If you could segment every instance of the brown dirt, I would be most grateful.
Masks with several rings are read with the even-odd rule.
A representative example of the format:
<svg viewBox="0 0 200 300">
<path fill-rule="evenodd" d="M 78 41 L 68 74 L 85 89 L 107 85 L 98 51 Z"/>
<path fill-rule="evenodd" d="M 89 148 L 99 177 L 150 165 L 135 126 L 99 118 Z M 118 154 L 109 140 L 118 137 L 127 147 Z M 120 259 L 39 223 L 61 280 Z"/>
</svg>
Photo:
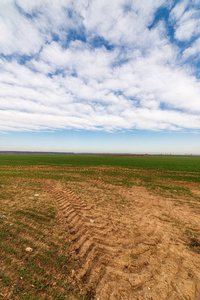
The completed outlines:
<svg viewBox="0 0 200 300">
<path fill-rule="evenodd" d="M 69 234 L 64 223 L 59 221 L 59 213 L 46 191 L 42 189 L 39 181 L 25 178 L 18 178 L 1 178 L 0 191 L 0 299 L 4 300 L 39 299 L 51 300 L 56 299 L 68 299 L 72 300 L 79 299 L 83 300 L 83 291 L 86 296 L 87 292 L 84 287 L 78 290 L 76 280 L 72 274 L 73 270 L 76 266 L 73 255 L 71 255 L 69 244 Z M 32 251 L 26 251 L 26 247 L 31 247 Z M 38 194 L 37 198 L 34 194 Z"/>
<path fill-rule="evenodd" d="M 71 180 L 60 181 L 44 179 L 30 179 L 31 183 L 41 185 L 44 199 L 50 196 L 59 210 L 58 217 L 62 225 L 62 239 L 68 238 L 69 231 L 71 244 L 70 254 L 76 262 L 73 268 L 74 272 L 71 279 L 80 289 L 91 291 L 91 298 L 95 290 L 95 300 L 126 300 L 130 299 L 147 300 L 200 300 L 200 205 L 198 201 L 200 194 L 200 184 L 181 181 L 173 181 L 175 185 L 188 187 L 195 197 L 191 198 L 187 195 L 167 196 L 161 196 L 139 185 L 139 179 L 133 179 L 135 186 L 129 187 L 117 184 L 117 180 L 113 183 L 107 183 L 103 172 L 107 170 L 115 172 L 117 168 L 105 167 L 97 167 L 89 168 L 34 166 L 36 167 L 19 167 L 13 168 L 20 176 L 20 171 L 47 171 L 61 175 L 73 175 Z M 121 168 L 121 172 L 116 179 L 123 178 L 123 172 L 132 172 Z M 87 176 L 87 170 L 96 172 L 94 178 Z M 150 171 L 134 170 L 136 172 L 150 173 Z M 60 232 L 55 228 L 52 237 Z M 80 175 L 78 171 L 86 171 L 85 175 Z M 46 246 L 39 242 L 42 247 Z M 28 195 L 24 195 L 25 200 Z"/>
<path fill-rule="evenodd" d="M 78 184 L 71 184 L 69 189 L 62 183 L 45 180 L 43 184 L 62 214 L 61 218 L 67 225 L 71 234 L 72 250 L 74 257 L 79 263 L 79 267 L 75 272 L 76 278 L 81 285 L 83 281 L 87 287 L 95 290 L 95 299 L 103 300 L 126 299 L 151 299 L 155 300 L 168 299 L 200 299 L 200 241 L 199 237 L 200 229 L 200 212 L 198 204 L 193 205 L 183 199 L 166 198 L 150 194 L 145 188 L 135 186 L 130 188 L 118 187 L 107 184 L 98 181 L 79 184 L 79 190 L 76 194 L 72 191 Z M 95 193 L 100 193 L 104 190 L 104 197 L 113 196 L 114 201 L 106 201 L 102 194 L 102 200 L 98 202 Z"/>
</svg>

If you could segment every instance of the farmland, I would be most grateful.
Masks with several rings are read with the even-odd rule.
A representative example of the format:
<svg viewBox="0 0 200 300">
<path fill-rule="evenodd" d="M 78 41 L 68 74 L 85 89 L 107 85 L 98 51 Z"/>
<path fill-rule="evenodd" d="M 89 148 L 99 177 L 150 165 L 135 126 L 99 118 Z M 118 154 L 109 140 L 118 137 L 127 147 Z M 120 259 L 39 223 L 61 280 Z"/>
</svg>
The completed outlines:
<svg viewBox="0 0 200 300">
<path fill-rule="evenodd" d="M 95 155 L 91 156 L 79 155 L 0 155 L 0 254 L 0 298 L 5 299 L 152 299 L 198 299 L 200 291 L 200 157 L 178 156 L 109 156 Z"/>
</svg>

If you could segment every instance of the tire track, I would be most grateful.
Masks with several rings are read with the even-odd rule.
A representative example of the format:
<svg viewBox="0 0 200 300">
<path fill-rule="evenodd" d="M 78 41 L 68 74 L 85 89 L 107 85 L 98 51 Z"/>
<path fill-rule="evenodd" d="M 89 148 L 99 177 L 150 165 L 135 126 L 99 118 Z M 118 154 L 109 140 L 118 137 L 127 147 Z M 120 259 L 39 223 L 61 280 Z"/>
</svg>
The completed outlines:
<svg viewBox="0 0 200 300">
<path fill-rule="evenodd" d="M 117 232 L 113 225 L 108 223 L 99 212 L 94 210 L 92 206 L 88 206 L 70 190 L 47 183 L 44 185 L 59 208 L 68 225 L 72 237 L 73 245 L 73 251 L 75 258 L 80 261 L 81 267 L 79 271 L 76 275 L 77 280 L 85 283 L 88 289 L 92 287 L 96 292 L 96 298 L 101 300 L 112 299 L 133 299 L 135 296 L 136 290 L 143 285 L 146 281 L 150 280 L 150 275 L 134 273 L 126 267 L 124 257 L 126 257 L 125 252 L 130 251 L 131 246 L 129 242 L 122 239 L 117 239 Z"/>
<path fill-rule="evenodd" d="M 116 212 L 108 208 L 109 215 L 85 203 L 71 191 L 58 184 L 54 185 L 50 181 L 45 183 L 46 188 L 58 207 L 62 215 L 62 219 L 66 221 L 71 235 L 72 247 L 72 251 L 74 258 L 80 262 L 80 268 L 76 274 L 77 281 L 84 284 L 89 289 L 96 290 L 95 299 L 103 300 L 148 299 L 158 300 L 162 299 L 169 300 L 184 299 L 193 300 L 200 290 L 199 283 L 200 273 L 197 272 L 200 266 L 199 262 L 184 244 L 185 242 L 179 228 L 175 227 L 168 217 L 169 213 L 173 213 L 175 208 L 171 202 L 171 199 L 167 200 L 149 195 L 146 191 L 137 189 L 131 196 L 130 208 L 121 214 L 122 219 L 120 226 L 116 222 Z M 131 219 L 135 219 L 131 224 L 131 228 L 128 226 Z"/>
</svg>

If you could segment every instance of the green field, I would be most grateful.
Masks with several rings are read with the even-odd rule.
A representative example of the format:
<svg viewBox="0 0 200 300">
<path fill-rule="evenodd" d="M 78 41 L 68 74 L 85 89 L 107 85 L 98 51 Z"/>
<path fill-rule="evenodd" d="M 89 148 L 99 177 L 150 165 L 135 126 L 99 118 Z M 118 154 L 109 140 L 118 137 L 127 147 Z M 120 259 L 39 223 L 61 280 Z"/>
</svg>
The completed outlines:
<svg viewBox="0 0 200 300">
<path fill-rule="evenodd" d="M 200 156 L 122 156 L 100 155 L 40 155 L 34 154 L 26 155 L 20 154 L 22 155 L 5 155 L 1 154 L 0 157 L 0 165 L 4 166 L 8 165 L 19 166 L 44 165 L 68 165 L 80 167 L 83 166 L 103 166 L 101 165 L 110 166 L 132 168 L 136 168 L 148 170 L 156 170 L 179 171 L 196 172 L 200 173 Z"/>
<path fill-rule="evenodd" d="M 97 180 L 99 179 L 106 183 L 124 186 L 140 185 L 162 194 L 178 194 L 191 195 L 190 188 L 183 183 L 194 183 L 199 184 L 200 180 L 200 156 L 122 156 L 100 155 L 58 155 L 18 154 L 12 155 L 0 155 L 0 175 L 8 177 L 18 177 L 29 178 L 63 180 L 67 185 L 71 182 L 84 182 L 87 178 Z M 32 167 L 31 173 L 28 168 Z"/>
</svg>

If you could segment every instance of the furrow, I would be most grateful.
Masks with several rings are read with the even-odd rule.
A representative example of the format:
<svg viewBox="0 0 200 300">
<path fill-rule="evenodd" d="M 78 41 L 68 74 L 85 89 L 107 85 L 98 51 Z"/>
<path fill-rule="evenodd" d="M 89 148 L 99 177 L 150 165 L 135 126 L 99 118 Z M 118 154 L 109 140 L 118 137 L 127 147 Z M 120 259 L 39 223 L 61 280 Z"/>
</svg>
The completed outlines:
<svg viewBox="0 0 200 300">
<path fill-rule="evenodd" d="M 87 228 L 86 227 L 82 227 L 77 233 L 75 233 L 71 239 L 73 241 L 76 243 L 81 239 L 83 235 L 87 235 L 89 232 Z"/>
<path fill-rule="evenodd" d="M 90 272 L 90 271 L 94 266 L 94 264 L 96 264 L 99 258 L 98 255 L 100 254 L 97 252 L 97 248 L 94 246 L 92 250 L 89 253 L 87 257 L 87 258 L 86 262 L 82 265 L 82 268 L 78 274 L 77 279 L 79 280 L 83 278 L 87 274 L 88 277 Z"/>
<path fill-rule="evenodd" d="M 74 217 L 72 213 L 70 216 L 69 218 L 68 216 L 68 220 L 67 220 L 71 227 L 72 225 L 73 227 L 74 222 L 76 225 L 79 220 L 81 221 L 82 219 L 82 217 L 80 213 L 78 212 L 77 211 Z"/>
<path fill-rule="evenodd" d="M 93 268 L 90 269 L 90 277 L 89 275 L 88 280 L 87 282 L 88 286 L 92 286 L 95 290 L 97 286 L 105 274 L 105 266 L 104 266 L 100 264 L 96 264 Z"/>
<path fill-rule="evenodd" d="M 66 209 L 62 209 L 63 213 L 64 211 L 65 213 L 66 218 L 68 215 L 68 218 L 71 214 L 76 212 L 76 210 L 70 207 L 71 208 Z"/>
<path fill-rule="evenodd" d="M 86 233 L 88 234 L 83 235 L 77 243 L 75 243 L 74 248 L 78 254 L 79 250 L 80 248 L 81 250 L 81 248 L 85 243 L 89 241 L 91 237 L 90 233 Z"/>
<path fill-rule="evenodd" d="M 126 288 L 139 287 L 141 281 L 133 281 L 137 279 L 130 274 L 123 274 L 124 264 L 115 259 L 120 256 L 122 249 L 119 247 L 125 247 L 122 240 L 113 240 L 112 232 L 114 231 L 114 227 L 101 217 L 100 213 L 94 210 L 93 206 L 88 206 L 78 197 L 76 197 L 75 193 L 66 189 L 63 193 L 61 188 L 53 188 L 48 185 L 48 192 L 50 192 L 55 202 L 65 217 L 68 224 L 70 234 L 72 234 L 71 241 L 73 241 L 72 252 L 75 258 L 79 260 L 81 265 L 81 269 L 76 276 L 78 280 L 83 281 L 87 284 L 88 288 L 91 286 L 96 289 L 96 297 L 102 299 L 118 299 L 113 293 L 113 289 L 112 287 L 114 284 L 116 289 L 126 286 Z M 123 298 L 127 300 L 132 298 Z"/>
<path fill-rule="evenodd" d="M 76 250 L 77 254 L 79 256 L 80 260 L 81 258 L 85 258 L 92 249 L 94 246 L 95 248 L 95 243 L 90 239 L 86 241 L 81 247 Z"/>
<path fill-rule="evenodd" d="M 62 210 L 70 208 L 70 205 L 66 202 L 61 202 L 63 203 L 58 203 L 60 209 Z"/>
<path fill-rule="evenodd" d="M 75 218 L 78 214 L 79 213 L 75 210 L 70 210 L 64 209 L 66 210 L 63 210 L 64 215 L 65 213 L 65 218 L 69 219 L 67 220 L 70 225 L 70 220 L 69 222 L 70 218 Z"/>
<path fill-rule="evenodd" d="M 69 224 L 69 228 L 75 232 L 75 233 L 81 230 L 80 229 L 80 228 L 84 227 L 82 226 L 87 227 L 84 223 L 83 220 L 82 215 L 79 220 L 75 223 L 76 222 L 72 222 Z"/>
<path fill-rule="evenodd" d="M 86 231 L 88 231 L 88 227 L 86 226 L 85 225 L 85 224 L 81 222 L 81 219 L 80 222 L 79 227 L 69 226 L 68 224 L 70 232 L 70 233 L 74 235 L 80 232 L 81 229 L 86 229 Z"/>
</svg>

